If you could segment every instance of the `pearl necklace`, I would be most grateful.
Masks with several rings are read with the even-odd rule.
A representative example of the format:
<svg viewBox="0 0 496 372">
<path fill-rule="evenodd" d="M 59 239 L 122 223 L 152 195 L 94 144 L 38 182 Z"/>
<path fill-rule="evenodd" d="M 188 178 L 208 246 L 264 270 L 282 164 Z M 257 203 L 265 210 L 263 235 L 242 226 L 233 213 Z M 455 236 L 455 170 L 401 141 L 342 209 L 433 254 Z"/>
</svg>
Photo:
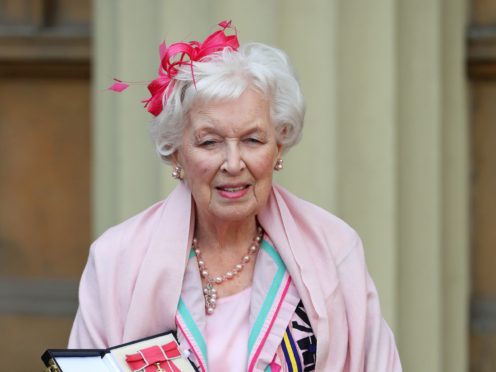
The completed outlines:
<svg viewBox="0 0 496 372">
<path fill-rule="evenodd" d="M 216 301 L 218 297 L 216 285 L 220 285 L 227 281 L 236 278 L 246 265 L 250 262 L 251 258 L 258 250 L 263 237 L 263 229 L 259 226 L 257 226 L 257 234 L 253 241 L 250 245 L 247 252 L 235 266 L 230 270 L 221 275 L 211 276 L 202 257 L 200 249 L 198 247 L 198 241 L 196 237 L 193 240 L 193 248 L 196 255 L 199 269 L 201 276 L 206 279 L 207 283 L 203 288 L 203 292 L 205 300 L 205 310 L 207 315 L 213 314 L 216 306 Z"/>
</svg>

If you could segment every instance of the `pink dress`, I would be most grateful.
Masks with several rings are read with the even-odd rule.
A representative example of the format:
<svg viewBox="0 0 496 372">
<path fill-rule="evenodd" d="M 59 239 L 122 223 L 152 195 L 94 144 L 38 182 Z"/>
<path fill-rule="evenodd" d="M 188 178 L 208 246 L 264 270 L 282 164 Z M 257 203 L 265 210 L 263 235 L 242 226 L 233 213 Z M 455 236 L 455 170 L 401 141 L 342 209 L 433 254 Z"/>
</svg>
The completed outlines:
<svg viewBox="0 0 496 372">
<path fill-rule="evenodd" d="M 250 329 L 248 321 L 250 310 L 251 287 L 240 292 L 230 296 L 218 299 L 216 308 L 213 314 L 206 317 L 206 329 L 205 336 L 208 347 L 209 370 L 217 372 L 246 371 L 247 363 L 248 338 Z"/>
</svg>

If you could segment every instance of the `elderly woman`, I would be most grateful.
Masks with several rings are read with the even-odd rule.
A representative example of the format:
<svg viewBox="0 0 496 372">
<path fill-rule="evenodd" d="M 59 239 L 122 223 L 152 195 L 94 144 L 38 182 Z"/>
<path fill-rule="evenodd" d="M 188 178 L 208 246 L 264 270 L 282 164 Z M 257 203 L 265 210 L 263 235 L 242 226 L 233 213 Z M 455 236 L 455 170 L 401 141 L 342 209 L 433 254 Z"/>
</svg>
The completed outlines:
<svg viewBox="0 0 496 372">
<path fill-rule="evenodd" d="M 182 350 L 189 350 L 189 359 L 202 371 L 401 371 L 393 336 L 381 315 L 377 293 L 366 267 L 361 241 L 355 232 L 342 221 L 320 208 L 300 199 L 273 183 L 273 172 L 283 169 L 282 154 L 299 141 L 303 124 L 304 102 L 299 85 L 286 55 L 280 50 L 258 43 L 239 46 L 236 35 L 228 35 L 229 22 L 221 22 L 221 28 L 203 42 L 178 43 L 161 47 L 161 73 L 150 85 L 151 97 L 147 102 L 148 109 L 155 117 L 151 135 L 161 158 L 173 167 L 172 175 L 180 182 L 168 198 L 104 233 L 93 245 L 80 285 L 80 303 L 70 338 L 70 348 L 102 348 L 170 330 L 176 331 Z M 124 83 L 120 82 L 112 88 L 121 91 Z"/>
</svg>

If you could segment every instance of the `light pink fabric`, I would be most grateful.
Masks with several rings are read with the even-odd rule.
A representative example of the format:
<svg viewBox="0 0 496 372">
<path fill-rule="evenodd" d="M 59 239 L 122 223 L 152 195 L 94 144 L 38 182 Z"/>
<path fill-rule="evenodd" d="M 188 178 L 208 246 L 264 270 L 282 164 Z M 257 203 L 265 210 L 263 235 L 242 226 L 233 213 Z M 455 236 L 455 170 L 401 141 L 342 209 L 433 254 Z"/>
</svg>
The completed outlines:
<svg viewBox="0 0 496 372">
<path fill-rule="evenodd" d="M 251 287 L 234 295 L 224 298 L 217 299 L 217 306 L 213 314 L 206 317 L 206 330 L 205 339 L 208 346 L 208 352 L 209 370 L 217 372 L 245 371 L 247 367 L 247 347 L 249 332 L 249 322 Z"/>
<path fill-rule="evenodd" d="M 377 292 L 367 270 L 361 241 L 355 232 L 342 221 L 320 208 L 296 197 L 280 187 L 274 186 L 267 205 L 257 217 L 278 250 L 291 276 L 303 302 L 317 339 L 317 371 L 335 372 L 350 371 L 355 372 L 402 371 L 393 335 L 381 315 Z M 194 219 L 190 190 L 181 183 L 165 201 L 158 203 L 136 216 L 109 230 L 92 245 L 88 262 L 80 284 L 80 304 L 69 342 L 70 348 L 102 348 L 176 328 L 174 319 L 191 242 Z"/>
<path fill-rule="evenodd" d="M 266 235 L 257 256 L 252 282 L 248 324 L 248 328 L 253 336 L 251 346 L 245 345 L 248 350 L 248 365 L 255 371 L 264 371 L 268 364 L 270 364 L 281 345 L 283 336 L 291 320 L 300 319 L 295 315 L 295 310 L 300 300 L 298 292 L 292 282 L 286 269 L 281 267 L 278 263 L 279 257 L 270 240 Z M 181 346 L 189 347 L 192 359 L 203 372 L 209 363 L 208 356 L 211 347 L 205 339 L 207 317 L 205 313 L 205 304 L 202 292 L 202 285 L 196 258 L 190 256 L 182 284 L 181 305 L 177 312 L 176 321 L 178 328 L 177 336 Z M 272 254 L 271 247 L 276 253 Z M 206 347 L 201 347 L 204 342 Z M 285 363 L 280 361 L 281 365 Z"/>
</svg>

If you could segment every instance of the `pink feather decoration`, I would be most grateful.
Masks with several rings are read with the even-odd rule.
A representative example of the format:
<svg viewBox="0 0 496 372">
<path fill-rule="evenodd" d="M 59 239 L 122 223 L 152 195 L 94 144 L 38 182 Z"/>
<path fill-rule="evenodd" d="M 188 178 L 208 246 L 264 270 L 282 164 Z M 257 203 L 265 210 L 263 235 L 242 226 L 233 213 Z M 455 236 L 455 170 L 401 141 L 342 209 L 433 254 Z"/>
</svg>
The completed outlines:
<svg viewBox="0 0 496 372">
<path fill-rule="evenodd" d="M 128 88 L 129 86 L 129 84 L 124 83 L 120 80 L 116 79 L 113 79 L 117 82 L 106 89 L 117 92 L 121 92 Z"/>
</svg>

